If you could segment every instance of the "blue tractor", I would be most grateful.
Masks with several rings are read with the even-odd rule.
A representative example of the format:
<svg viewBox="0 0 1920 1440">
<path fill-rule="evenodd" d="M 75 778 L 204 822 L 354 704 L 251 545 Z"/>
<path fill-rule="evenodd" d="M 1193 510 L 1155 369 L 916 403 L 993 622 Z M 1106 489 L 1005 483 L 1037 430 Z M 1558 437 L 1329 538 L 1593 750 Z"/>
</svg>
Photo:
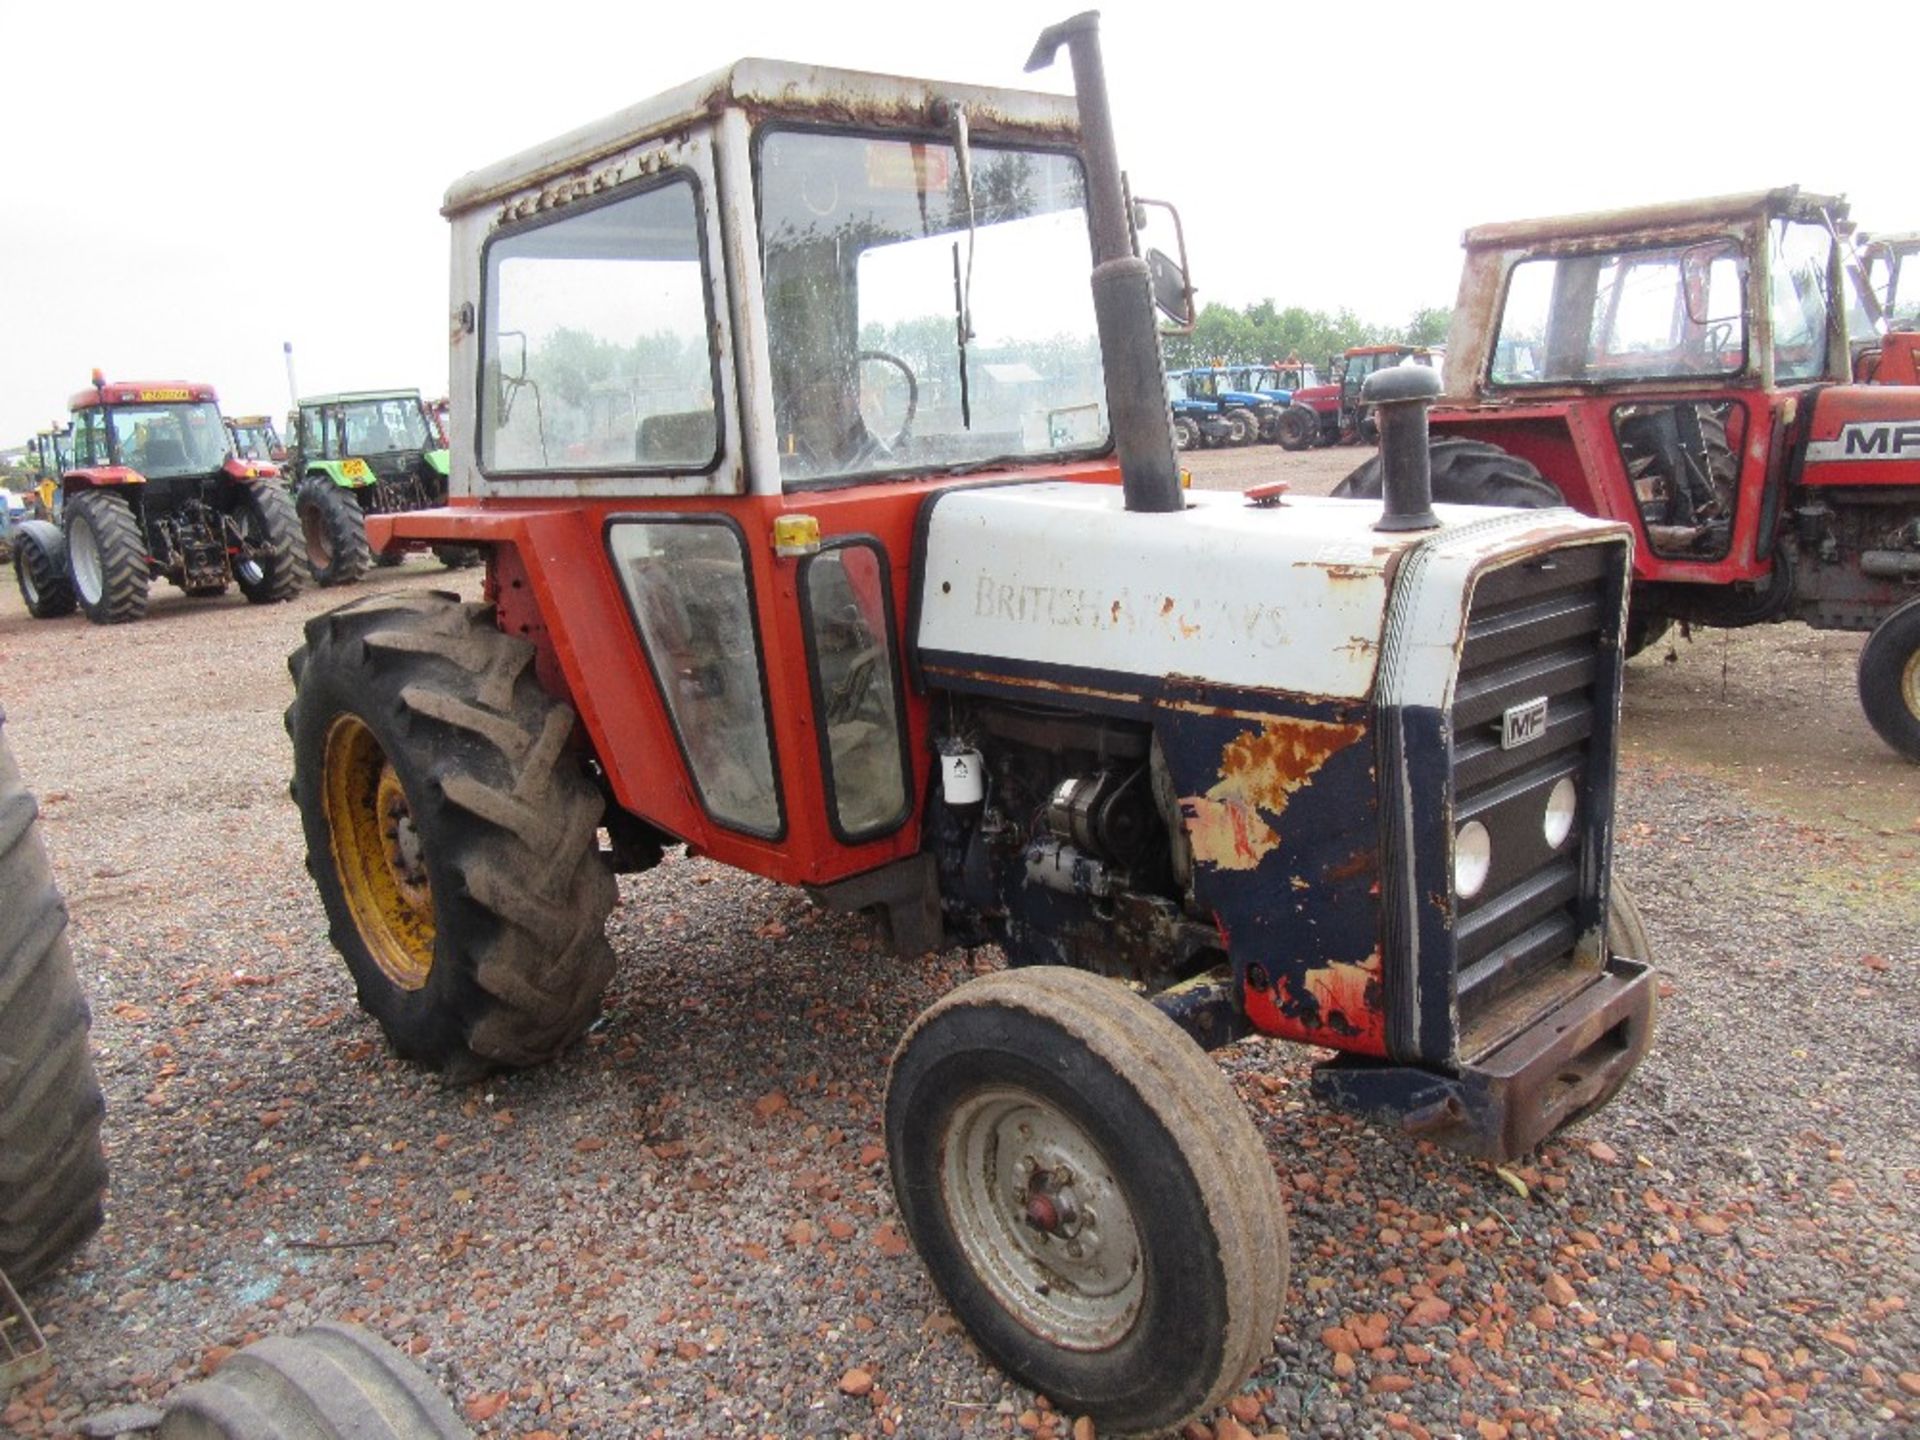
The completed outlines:
<svg viewBox="0 0 1920 1440">
<path fill-rule="evenodd" d="M 1188 414 L 1198 420 L 1200 416 L 1210 414 L 1226 423 L 1227 433 L 1225 440 L 1212 440 L 1204 433 L 1199 437 L 1203 442 L 1236 445 L 1250 444 L 1263 438 L 1263 420 L 1267 426 L 1277 423 L 1279 410 L 1261 397 L 1234 389 L 1228 379 L 1229 372 L 1223 368 L 1198 367 L 1169 373 L 1170 396 L 1177 380 Z M 1176 417 L 1183 413 L 1181 407 L 1175 405 Z M 1263 415 L 1263 410 L 1272 412 L 1270 416 Z"/>
<path fill-rule="evenodd" d="M 1173 420 L 1174 441 L 1178 450 L 1248 443 L 1245 423 L 1228 420 L 1218 400 L 1209 393 L 1201 393 L 1209 387 L 1195 384 L 1196 377 L 1210 377 L 1211 371 L 1180 370 L 1167 372 L 1167 393 Z"/>
</svg>

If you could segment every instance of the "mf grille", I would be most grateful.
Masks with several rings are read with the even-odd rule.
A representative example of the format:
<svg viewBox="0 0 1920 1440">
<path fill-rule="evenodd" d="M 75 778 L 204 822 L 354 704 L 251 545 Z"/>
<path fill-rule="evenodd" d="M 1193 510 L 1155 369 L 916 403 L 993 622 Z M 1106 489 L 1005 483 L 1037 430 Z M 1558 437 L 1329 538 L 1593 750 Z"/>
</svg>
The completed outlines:
<svg viewBox="0 0 1920 1440">
<path fill-rule="evenodd" d="M 1456 902 L 1455 955 L 1460 1059 L 1470 1061 L 1593 975 L 1600 956 L 1576 956 L 1576 941 L 1596 916 L 1599 866 L 1609 833 L 1604 812 L 1611 805 L 1614 710 L 1619 659 L 1617 644 L 1624 547 L 1613 543 L 1572 547 L 1501 568 L 1479 579 L 1471 606 L 1451 717 L 1455 826 L 1477 819 L 1491 836 L 1491 867 L 1484 885 L 1470 900 Z M 1549 797 L 1561 780 L 1572 782 L 1576 808 L 1573 828 L 1557 848 L 1549 844 L 1543 822 Z"/>
</svg>

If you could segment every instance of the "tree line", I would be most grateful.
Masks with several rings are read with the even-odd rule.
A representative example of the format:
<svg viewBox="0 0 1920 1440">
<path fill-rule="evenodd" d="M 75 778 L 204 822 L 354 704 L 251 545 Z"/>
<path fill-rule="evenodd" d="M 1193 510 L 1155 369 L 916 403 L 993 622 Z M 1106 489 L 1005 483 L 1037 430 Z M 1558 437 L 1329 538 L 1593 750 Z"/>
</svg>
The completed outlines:
<svg viewBox="0 0 1920 1440">
<path fill-rule="evenodd" d="M 1165 337 L 1166 365 L 1176 369 L 1203 365 L 1272 362 L 1292 356 L 1324 366 L 1329 358 L 1355 346 L 1386 343 L 1437 345 L 1445 342 L 1452 311 L 1446 306 L 1418 309 L 1404 326 L 1385 326 L 1365 321 L 1346 307 L 1332 313 L 1295 306 L 1282 308 L 1269 298 L 1236 310 L 1215 302 L 1202 307 L 1192 334 Z"/>
</svg>

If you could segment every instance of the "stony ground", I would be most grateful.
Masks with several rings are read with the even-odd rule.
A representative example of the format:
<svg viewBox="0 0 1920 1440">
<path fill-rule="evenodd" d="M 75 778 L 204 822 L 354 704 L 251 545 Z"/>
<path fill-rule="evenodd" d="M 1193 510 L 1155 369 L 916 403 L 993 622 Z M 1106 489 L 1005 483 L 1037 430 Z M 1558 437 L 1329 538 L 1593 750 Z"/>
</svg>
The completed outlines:
<svg viewBox="0 0 1920 1440">
<path fill-rule="evenodd" d="M 10 585 L 0 597 L 0 694 L 12 746 L 40 796 L 95 1022 L 114 1179 L 106 1228 L 76 1262 L 29 1297 L 59 1359 L 56 1373 L 0 1402 L 0 1433 L 55 1437 L 105 1407 L 160 1397 L 251 1339 L 333 1316 L 357 1318 L 414 1355 L 487 1437 L 1087 1435 L 986 1364 L 946 1313 L 897 1224 L 878 1140 L 886 1060 L 913 1014 L 993 955 L 903 963 L 878 954 L 857 922 L 813 911 L 800 896 L 681 855 L 623 886 L 611 938 L 622 963 L 600 1027 L 558 1065 L 462 1090 L 394 1061 L 357 1007 L 305 875 L 280 717 L 299 623 L 337 598 L 310 593 L 285 608 L 159 598 L 147 623 L 118 629 L 28 620 Z M 1640 898 L 1665 975 L 1663 1024 L 1652 1055 L 1617 1104 L 1506 1177 L 1316 1108 L 1305 1093 L 1308 1054 L 1254 1042 L 1221 1057 L 1264 1135 L 1290 1203 L 1295 1261 L 1288 1322 L 1242 1396 L 1195 1435 L 1888 1437 L 1920 1431 L 1920 774 L 1870 743 L 1845 691 L 1857 641 L 1783 629 L 1746 636 L 1737 655 L 1704 637 L 1634 663 L 1618 839 L 1618 869 Z M 1203 485 L 1281 474 L 1324 489 L 1359 457 L 1262 451 L 1192 458 Z M 415 560 L 395 584 L 474 586 Z"/>
</svg>

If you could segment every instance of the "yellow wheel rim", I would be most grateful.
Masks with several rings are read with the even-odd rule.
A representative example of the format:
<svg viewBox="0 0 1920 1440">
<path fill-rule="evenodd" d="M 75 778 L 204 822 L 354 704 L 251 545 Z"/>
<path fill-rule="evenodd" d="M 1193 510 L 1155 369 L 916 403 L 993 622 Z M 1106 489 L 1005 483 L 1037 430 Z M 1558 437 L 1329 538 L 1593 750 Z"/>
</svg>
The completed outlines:
<svg viewBox="0 0 1920 1440">
<path fill-rule="evenodd" d="M 393 984 L 406 991 L 424 987 L 433 966 L 435 927 L 424 853 L 407 798 L 392 765 L 371 730 L 356 716 L 342 714 L 331 723 L 325 738 L 322 787 L 335 873 L 355 926 L 370 955 Z"/>
<path fill-rule="evenodd" d="M 1901 693 L 1907 708 L 1916 718 L 1920 718 L 1920 649 L 1916 649 L 1909 657 L 1903 671 Z"/>
</svg>

